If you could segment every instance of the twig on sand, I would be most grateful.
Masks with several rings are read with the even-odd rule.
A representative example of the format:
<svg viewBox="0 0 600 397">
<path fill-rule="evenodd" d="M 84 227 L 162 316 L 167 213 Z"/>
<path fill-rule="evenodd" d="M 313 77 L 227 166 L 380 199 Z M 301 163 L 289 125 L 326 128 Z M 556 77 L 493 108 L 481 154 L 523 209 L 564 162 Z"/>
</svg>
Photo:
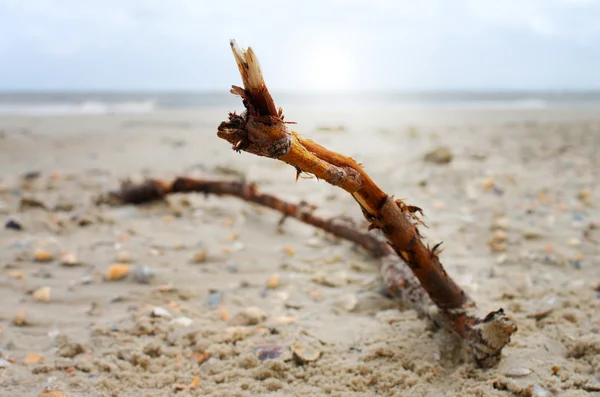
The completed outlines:
<svg viewBox="0 0 600 397">
<path fill-rule="evenodd" d="M 100 197 L 98 202 L 120 204 L 140 204 L 162 199 L 169 194 L 196 192 L 211 195 L 236 197 L 243 200 L 276 210 L 283 215 L 280 224 L 289 217 L 323 230 L 335 236 L 352 242 L 362 247 L 373 257 L 379 259 L 378 267 L 388 294 L 397 300 L 401 302 L 410 304 L 420 315 L 427 316 L 439 325 L 441 324 L 435 313 L 430 310 L 433 304 L 419 282 L 406 265 L 396 254 L 383 238 L 371 233 L 357 229 L 353 224 L 337 217 L 329 219 L 325 219 L 315 214 L 316 207 L 303 201 L 298 204 L 289 203 L 273 195 L 260 193 L 255 184 L 242 181 L 208 180 L 179 177 L 169 182 L 152 179 L 148 179 L 142 183 L 136 184 L 129 182 L 124 182 L 119 190 Z"/>
<path fill-rule="evenodd" d="M 354 159 L 332 151 L 287 129 L 282 109 L 277 109 L 264 81 L 259 63 L 251 47 L 244 51 L 232 40 L 231 47 L 245 88 L 233 86 L 231 92 L 241 97 L 246 110 L 240 115 L 231 112 L 227 121 L 221 123 L 218 128 L 218 136 L 232 144 L 235 151 L 244 151 L 257 155 L 281 160 L 295 167 L 298 175 L 303 172 L 311 174 L 349 192 L 360 206 L 366 219 L 371 223 L 369 229 L 380 229 L 393 249 L 408 265 L 439 310 L 439 316 L 447 327 L 455 331 L 468 345 L 477 364 L 482 367 L 491 367 L 500 360 L 503 347 L 510 342 L 510 337 L 517 329 L 516 324 L 506 316 L 502 309 L 488 314 L 482 318 L 477 315 L 475 302 L 449 277 L 440 262 L 436 251 L 439 245 L 431 248 L 424 244 L 418 229 L 420 222 L 417 214 L 421 209 L 406 204 L 401 200 L 395 200 L 382 191 Z"/>
</svg>

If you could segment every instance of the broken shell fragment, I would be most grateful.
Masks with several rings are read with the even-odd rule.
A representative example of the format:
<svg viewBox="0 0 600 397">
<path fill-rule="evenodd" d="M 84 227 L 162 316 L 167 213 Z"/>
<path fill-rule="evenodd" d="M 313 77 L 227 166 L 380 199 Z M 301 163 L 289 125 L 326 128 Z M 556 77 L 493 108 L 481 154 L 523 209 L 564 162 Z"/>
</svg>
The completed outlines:
<svg viewBox="0 0 600 397">
<path fill-rule="evenodd" d="M 17 326 L 23 326 L 28 325 L 27 321 L 26 320 L 26 315 L 25 310 L 22 308 L 18 310 L 18 311 L 14 318 L 13 317 L 12 323 Z"/>
<path fill-rule="evenodd" d="M 316 341 L 306 338 L 298 338 L 290 347 L 293 357 L 298 363 L 303 364 L 316 361 L 321 357 L 322 351 L 318 345 Z"/>
<path fill-rule="evenodd" d="M 509 377 L 523 377 L 528 375 L 532 373 L 532 372 L 533 371 L 528 368 L 520 367 L 510 367 L 506 373 L 505 371 L 505 375 Z"/>
<path fill-rule="evenodd" d="M 194 377 L 190 385 L 175 385 L 175 391 L 179 391 L 183 390 L 196 388 L 199 384 L 199 380 L 198 377 Z"/>
<path fill-rule="evenodd" d="M 73 252 L 65 252 L 60 258 L 60 264 L 64 266 L 71 267 L 77 266 L 81 264 L 78 260 L 76 254 Z"/>
<path fill-rule="evenodd" d="M 171 324 L 178 325 L 176 326 L 188 327 L 192 325 L 193 324 L 193 320 L 188 317 L 183 316 L 175 318 L 171 322 Z"/>
<path fill-rule="evenodd" d="M 166 318 L 170 318 L 172 317 L 171 313 L 167 310 L 161 307 L 156 307 L 152 310 L 151 315 L 153 317 L 159 317 Z"/>
<path fill-rule="evenodd" d="M 45 286 L 38 289 L 33 292 L 32 296 L 36 301 L 43 302 L 50 302 L 51 298 L 50 294 L 51 290 L 49 286 Z"/>
</svg>

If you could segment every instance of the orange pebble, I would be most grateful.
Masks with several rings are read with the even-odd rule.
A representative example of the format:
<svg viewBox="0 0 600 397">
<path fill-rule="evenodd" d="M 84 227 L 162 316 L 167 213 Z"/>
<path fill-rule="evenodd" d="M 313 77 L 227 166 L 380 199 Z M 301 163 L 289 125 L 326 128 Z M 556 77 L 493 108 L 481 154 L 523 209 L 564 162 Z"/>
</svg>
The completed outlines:
<svg viewBox="0 0 600 397">
<path fill-rule="evenodd" d="M 130 266 L 125 264 L 112 264 L 108 269 L 105 276 L 106 279 L 111 281 L 120 280 L 124 278 L 129 274 L 130 270 Z"/>
<path fill-rule="evenodd" d="M 9 277 L 17 279 L 22 279 L 25 277 L 23 273 L 19 271 L 9 271 L 8 274 Z"/>
<path fill-rule="evenodd" d="M 122 234 L 117 237 L 117 241 L 121 243 L 126 243 L 130 241 L 131 240 L 131 236 L 127 234 Z"/>
<path fill-rule="evenodd" d="M 37 262 L 48 262 L 53 260 L 54 259 L 53 255 L 49 251 L 41 250 L 37 250 L 34 255 L 34 260 Z"/>
<path fill-rule="evenodd" d="M 34 363 L 41 363 L 45 361 L 44 357 L 31 353 L 29 353 L 23 360 L 23 362 L 27 364 Z"/>
<path fill-rule="evenodd" d="M 227 311 L 223 310 L 220 313 L 220 317 L 223 321 L 227 321 L 230 317 L 230 315 Z"/>
<path fill-rule="evenodd" d="M 284 247 L 284 251 L 290 256 L 292 256 L 296 253 L 295 252 L 294 248 L 289 245 Z"/>
<path fill-rule="evenodd" d="M 45 391 L 38 395 L 38 397 L 69 397 L 68 395 L 59 391 Z"/>
</svg>

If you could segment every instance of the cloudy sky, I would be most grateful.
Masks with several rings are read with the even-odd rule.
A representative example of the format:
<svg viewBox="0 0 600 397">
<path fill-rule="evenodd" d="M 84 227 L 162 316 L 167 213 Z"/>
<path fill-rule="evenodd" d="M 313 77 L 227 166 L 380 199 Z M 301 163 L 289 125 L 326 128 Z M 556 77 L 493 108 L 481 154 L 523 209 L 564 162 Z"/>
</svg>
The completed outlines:
<svg viewBox="0 0 600 397">
<path fill-rule="evenodd" d="M 227 42 L 234 37 L 241 47 L 252 46 L 258 55 L 268 84 L 274 89 L 285 90 L 428 89 L 600 89 L 600 0 L 306 0 L 302 1 L 254 0 L 0 0 L 0 90 L 225 90 L 240 80 Z"/>
</svg>

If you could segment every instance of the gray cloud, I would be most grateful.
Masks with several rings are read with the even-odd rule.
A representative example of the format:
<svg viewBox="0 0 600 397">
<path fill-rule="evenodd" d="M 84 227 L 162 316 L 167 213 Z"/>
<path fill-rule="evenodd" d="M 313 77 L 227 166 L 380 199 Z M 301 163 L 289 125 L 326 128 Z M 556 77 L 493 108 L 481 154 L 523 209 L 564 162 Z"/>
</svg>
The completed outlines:
<svg viewBox="0 0 600 397">
<path fill-rule="evenodd" d="M 175 0 L 113 0 L 93 1 L 57 0 L 0 0 L 0 89 L 22 88 L 33 89 L 117 89 L 221 89 L 238 80 L 226 40 L 235 37 L 242 46 L 251 45 L 256 49 L 272 87 L 284 89 L 314 88 L 315 83 L 330 88 L 573 88 L 600 87 L 600 44 L 600 3 L 592 0 L 420 0 L 321 0 L 293 1 L 257 0 L 251 3 L 241 0 L 219 1 Z"/>
</svg>

